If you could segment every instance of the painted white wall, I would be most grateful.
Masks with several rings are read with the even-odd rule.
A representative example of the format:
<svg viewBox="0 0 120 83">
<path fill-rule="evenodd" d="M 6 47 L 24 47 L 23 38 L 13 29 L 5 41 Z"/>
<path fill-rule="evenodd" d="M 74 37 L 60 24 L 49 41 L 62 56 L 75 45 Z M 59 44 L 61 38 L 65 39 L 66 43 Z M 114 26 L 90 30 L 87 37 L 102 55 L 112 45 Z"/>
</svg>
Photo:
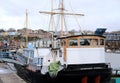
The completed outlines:
<svg viewBox="0 0 120 83">
<path fill-rule="evenodd" d="M 49 62 L 48 61 L 48 60 L 52 61 L 54 60 L 50 60 L 54 58 L 51 56 L 51 50 L 48 48 L 40 48 L 39 47 L 38 52 L 37 54 L 37 49 L 34 49 L 34 58 L 39 58 L 37 57 L 42 58 L 43 58 L 43 65 L 45 66 L 47 66 L 51 63 Z"/>
<path fill-rule="evenodd" d="M 51 50 L 48 48 L 37 48 L 39 49 L 34 49 L 34 57 L 47 56 L 50 54 Z M 38 50 L 38 54 L 37 52 Z"/>
<path fill-rule="evenodd" d="M 105 53 L 104 48 L 67 48 L 66 50 L 67 54 L 67 58 L 66 56 L 67 60 L 66 63 L 69 64 L 84 64 L 99 63 L 105 63 Z M 50 49 L 46 48 L 41 48 L 43 49 L 38 49 L 38 53 L 37 55 L 37 50 L 35 50 L 35 56 L 33 57 L 44 57 L 44 59 L 43 64 L 46 65 L 50 64 L 51 61 L 53 61 L 53 57 L 50 52 Z M 50 62 L 47 61 L 50 59 Z M 63 60 L 58 59 L 61 61 Z M 62 56 L 61 59 L 63 58 Z M 57 56 L 56 58 L 58 58 Z"/>
<path fill-rule="evenodd" d="M 105 55 L 104 48 L 67 48 L 67 64 L 83 64 L 98 63 L 105 63 Z"/>
<path fill-rule="evenodd" d="M 113 69 L 120 69 L 120 53 L 105 53 L 105 59 L 107 63 L 111 63 L 110 64 Z"/>
</svg>

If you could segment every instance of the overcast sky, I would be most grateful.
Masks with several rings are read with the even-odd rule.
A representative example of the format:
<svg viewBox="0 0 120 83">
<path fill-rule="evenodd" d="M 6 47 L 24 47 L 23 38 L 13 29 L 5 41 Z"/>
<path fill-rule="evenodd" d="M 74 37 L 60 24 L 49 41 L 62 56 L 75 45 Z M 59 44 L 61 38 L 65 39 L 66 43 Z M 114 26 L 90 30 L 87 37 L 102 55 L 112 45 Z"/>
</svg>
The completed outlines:
<svg viewBox="0 0 120 83">
<path fill-rule="evenodd" d="M 81 13 L 85 15 L 86 16 L 80 17 L 77 16 L 77 20 L 79 24 L 80 25 L 82 30 L 94 30 L 97 28 L 107 28 L 107 31 L 113 31 L 120 30 L 120 0 L 64 0 L 65 4 L 65 7 L 67 11 L 74 13 Z M 34 29 L 41 29 L 48 30 L 49 23 L 48 21 L 50 20 L 48 15 L 44 15 L 39 13 L 39 11 L 49 11 L 50 9 L 50 4 L 51 0 L 0 0 L 0 29 L 6 29 L 13 28 L 18 29 L 22 28 L 26 26 L 25 23 L 25 13 L 27 8 L 29 12 L 29 28 Z M 74 20 L 71 19 L 72 17 L 68 20 L 65 21 L 69 21 L 69 23 L 67 27 L 69 31 L 70 30 L 74 29 L 78 30 L 81 28 L 75 24 Z M 59 0 L 53 0 L 56 8 L 56 5 Z"/>
</svg>

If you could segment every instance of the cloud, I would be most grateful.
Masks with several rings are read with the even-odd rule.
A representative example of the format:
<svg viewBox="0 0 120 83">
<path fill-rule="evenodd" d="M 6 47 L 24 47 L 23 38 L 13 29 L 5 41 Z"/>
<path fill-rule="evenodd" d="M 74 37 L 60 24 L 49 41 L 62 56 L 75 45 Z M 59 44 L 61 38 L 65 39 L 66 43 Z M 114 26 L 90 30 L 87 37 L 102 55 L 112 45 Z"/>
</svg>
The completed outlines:
<svg viewBox="0 0 120 83">
<path fill-rule="evenodd" d="M 120 5 L 120 1 L 118 0 L 64 0 L 65 4 L 66 10 L 69 12 L 76 13 L 83 13 L 86 15 L 83 17 L 77 17 L 81 27 L 84 29 L 91 29 L 91 30 L 95 29 L 99 27 L 106 27 L 110 30 L 119 30 L 120 25 L 119 20 L 120 22 L 120 10 L 119 12 Z M 47 30 L 49 25 L 49 20 L 50 20 L 48 15 L 44 15 L 39 13 L 39 11 L 48 11 L 52 8 L 50 8 L 51 4 L 50 0 L 42 0 L 44 1 L 38 0 L 0 0 L 0 28 L 1 28 L 5 27 L 6 29 L 11 27 L 16 28 L 20 28 L 25 27 L 25 13 L 27 8 L 29 12 L 29 24 L 30 28 L 39 29 L 43 29 Z M 77 28 L 73 28 L 77 30 L 80 28 L 73 24 L 71 23 L 76 23 L 72 21 L 74 20 L 69 20 L 71 19 L 67 20 L 73 25 L 68 24 L 69 27 L 67 28 L 72 29 L 72 27 L 76 27 Z M 55 1 L 54 4 L 54 9 L 56 9 L 55 7 L 59 7 L 57 6 L 58 4 L 56 3 L 60 0 L 53 0 Z M 67 10 L 72 10 L 70 11 Z"/>
</svg>

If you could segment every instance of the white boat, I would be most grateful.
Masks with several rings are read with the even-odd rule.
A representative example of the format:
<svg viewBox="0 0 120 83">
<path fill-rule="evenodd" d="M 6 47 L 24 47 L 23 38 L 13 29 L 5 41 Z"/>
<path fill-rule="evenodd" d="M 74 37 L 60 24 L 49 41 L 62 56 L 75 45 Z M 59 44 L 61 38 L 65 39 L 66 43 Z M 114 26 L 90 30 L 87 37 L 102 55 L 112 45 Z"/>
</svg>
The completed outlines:
<svg viewBox="0 0 120 83">
<path fill-rule="evenodd" d="M 45 83 L 70 82 L 77 82 L 79 81 L 81 83 L 99 83 L 108 82 L 111 80 L 112 68 L 106 63 L 105 58 L 105 37 L 101 35 L 97 34 L 91 35 L 77 35 L 61 37 L 57 37 L 59 36 L 55 34 L 53 36 L 53 41 L 52 46 L 51 44 L 49 48 L 35 48 L 31 45 L 28 45 L 28 48 L 24 48 L 21 53 L 18 53 L 17 60 L 18 60 L 24 64 L 24 66 L 23 66 L 16 64 L 15 65 L 19 75 L 23 78 L 32 83 L 39 83 L 37 82 Z M 45 12 L 45 13 L 50 14 L 62 14 L 63 16 L 63 13 L 47 12 Z M 59 10 L 63 11 L 63 6 L 60 6 Z M 62 3 L 63 0 L 61 0 Z M 42 12 L 40 13 L 44 13 L 44 12 Z M 78 15 L 83 15 L 81 14 L 80 14 Z"/>
</svg>

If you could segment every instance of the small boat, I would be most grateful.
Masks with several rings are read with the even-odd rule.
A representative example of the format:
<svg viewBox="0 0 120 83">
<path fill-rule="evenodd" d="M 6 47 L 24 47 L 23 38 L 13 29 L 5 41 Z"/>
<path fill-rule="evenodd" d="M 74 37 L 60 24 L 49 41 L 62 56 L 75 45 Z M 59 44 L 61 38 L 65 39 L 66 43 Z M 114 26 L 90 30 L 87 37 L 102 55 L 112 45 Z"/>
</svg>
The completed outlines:
<svg viewBox="0 0 120 83">
<path fill-rule="evenodd" d="M 110 82 L 111 80 L 112 69 L 110 65 L 111 64 L 106 63 L 105 58 L 105 37 L 99 34 L 88 35 L 80 34 L 82 35 L 63 36 L 59 36 L 55 33 L 54 35 L 53 33 L 53 41 L 50 46 L 51 47 L 43 48 L 34 47 L 30 44 L 27 45 L 27 48 L 23 48 L 23 49 L 17 52 L 17 60 L 24 64 L 25 65 L 14 64 L 17 70 L 19 76 L 20 76 L 28 82 L 35 83 L 40 83 L 38 82 L 45 83 L 52 83 L 71 82 L 90 83 L 99 83 Z M 63 16 L 63 11 L 62 13 L 58 13 L 46 12 L 44 13 L 51 14 L 62 14 Z M 63 10 L 63 3 L 60 4 L 62 4 L 61 8 L 59 8 L 62 12 Z M 59 0 L 62 1 L 64 0 Z M 69 14 L 72 15 L 74 14 Z"/>
<path fill-rule="evenodd" d="M 17 51 L 16 46 L 15 48 L 11 48 L 10 46 L 5 43 L 6 44 L 2 43 L 2 45 L 0 47 L 0 63 L 9 63 L 7 64 L 11 63 L 15 64 L 13 63 L 17 64 L 22 65 L 21 63 L 15 60 L 16 53 Z"/>
<path fill-rule="evenodd" d="M 16 53 L 16 49 L 11 49 L 11 47 L 8 47 L 10 46 L 5 43 L 4 45 L 3 42 L 1 47 L 0 45 L 0 58 L 7 58 L 12 59 L 13 57 Z"/>
</svg>

